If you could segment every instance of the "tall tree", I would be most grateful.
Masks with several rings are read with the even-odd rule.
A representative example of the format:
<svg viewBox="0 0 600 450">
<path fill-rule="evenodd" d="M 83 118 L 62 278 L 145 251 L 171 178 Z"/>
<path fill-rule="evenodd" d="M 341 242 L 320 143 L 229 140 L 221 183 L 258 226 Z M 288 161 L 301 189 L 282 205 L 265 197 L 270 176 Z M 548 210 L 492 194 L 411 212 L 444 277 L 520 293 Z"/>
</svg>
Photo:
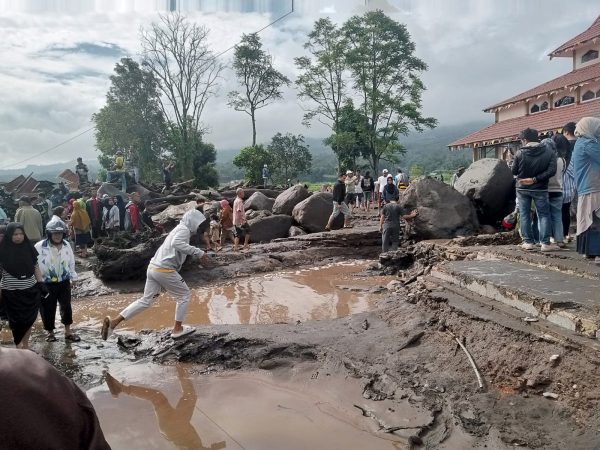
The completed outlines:
<svg viewBox="0 0 600 450">
<path fill-rule="evenodd" d="M 272 166 L 272 155 L 265 149 L 263 145 L 257 145 L 255 146 L 249 146 L 241 149 L 240 153 L 233 159 L 233 164 L 238 167 L 244 170 L 246 180 L 253 185 L 257 185 L 262 184 L 262 169 L 265 164 Z"/>
<path fill-rule="evenodd" d="M 166 129 L 164 117 L 160 106 L 158 84 L 152 73 L 140 67 L 138 63 L 130 58 L 123 58 L 115 66 L 115 73 L 110 77 L 111 85 L 106 96 L 106 104 L 97 113 L 93 114 L 92 119 L 96 127 L 95 136 L 97 149 L 102 153 L 99 159 L 106 166 L 117 149 L 133 147 L 139 158 L 139 165 L 142 177 L 146 179 L 158 176 L 158 167 L 156 163 L 166 139 Z"/>
<path fill-rule="evenodd" d="M 228 104 L 237 111 L 244 112 L 250 116 L 252 125 L 252 146 L 256 146 L 256 111 L 282 98 L 282 87 L 290 85 L 290 80 L 274 68 L 271 56 L 262 49 L 262 45 L 258 34 L 243 34 L 240 44 L 236 45 L 234 54 L 233 67 L 238 80 L 242 87 L 242 92 L 232 90 L 228 95 L 229 99 Z"/>
<path fill-rule="evenodd" d="M 304 115 L 304 122 L 308 127 L 315 118 L 335 132 L 338 124 L 340 111 L 347 96 L 346 73 L 347 69 L 346 54 L 348 47 L 348 41 L 346 37 L 328 17 L 315 22 L 313 30 L 308 36 L 308 40 L 304 45 L 310 56 L 295 58 L 295 64 L 301 72 L 296 81 L 299 91 L 298 97 L 306 104 L 306 111 Z"/>
<path fill-rule="evenodd" d="M 402 135 L 407 135 L 411 128 L 421 132 L 425 127 L 432 128 L 438 123 L 435 119 L 421 115 L 421 94 L 426 89 L 420 78 L 421 73 L 427 69 L 427 65 L 420 59 L 415 56 L 415 46 L 405 26 L 391 19 L 381 11 L 377 10 L 353 17 L 344 24 L 342 30 L 349 43 L 346 59 L 352 77 L 354 90 L 361 101 L 360 109 L 367 120 L 366 140 L 369 150 L 369 160 L 373 170 L 377 173 L 380 160 L 396 161 L 398 156 L 403 150 L 397 139 Z"/>
<path fill-rule="evenodd" d="M 268 145 L 267 150 L 272 159 L 272 172 L 275 176 L 276 180 L 284 183 L 289 179 L 294 179 L 301 174 L 310 171 L 312 159 L 308 146 L 306 146 L 302 135 L 295 135 L 288 133 L 285 136 L 278 132 L 272 139 L 271 143 Z"/>
<path fill-rule="evenodd" d="M 193 151 L 198 142 L 198 137 L 201 132 L 201 116 L 209 98 L 215 94 L 216 82 L 223 67 L 208 46 L 208 28 L 190 22 L 177 12 L 165 15 L 161 15 L 158 23 L 152 23 L 149 28 L 142 29 L 141 36 L 143 63 L 159 81 L 162 94 L 160 105 L 172 128 L 178 127 L 179 143 L 175 150 L 175 155 L 178 161 L 177 168 L 181 176 L 190 177 L 193 165 Z"/>
<path fill-rule="evenodd" d="M 356 109 L 351 99 L 348 99 L 340 111 L 338 122 L 337 132 L 333 134 L 324 140 L 325 144 L 331 146 L 336 156 L 338 164 L 338 173 L 346 169 L 356 170 L 358 167 L 358 160 L 361 158 L 368 158 L 369 154 L 369 148 L 366 141 L 367 120 L 360 110 Z"/>
</svg>

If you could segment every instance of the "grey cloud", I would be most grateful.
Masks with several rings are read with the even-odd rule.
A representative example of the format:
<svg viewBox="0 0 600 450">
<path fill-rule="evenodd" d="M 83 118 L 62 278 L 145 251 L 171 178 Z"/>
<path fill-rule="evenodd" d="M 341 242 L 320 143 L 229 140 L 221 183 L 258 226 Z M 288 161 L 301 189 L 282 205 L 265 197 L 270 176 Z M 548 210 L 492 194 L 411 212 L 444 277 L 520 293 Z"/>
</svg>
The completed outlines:
<svg viewBox="0 0 600 450">
<path fill-rule="evenodd" d="M 92 43 L 94 42 L 78 42 L 72 45 L 62 45 L 54 44 L 41 51 L 40 54 L 44 56 L 59 57 L 70 54 L 80 54 L 114 59 L 127 54 L 127 50 L 116 44 L 108 42 Z"/>
</svg>

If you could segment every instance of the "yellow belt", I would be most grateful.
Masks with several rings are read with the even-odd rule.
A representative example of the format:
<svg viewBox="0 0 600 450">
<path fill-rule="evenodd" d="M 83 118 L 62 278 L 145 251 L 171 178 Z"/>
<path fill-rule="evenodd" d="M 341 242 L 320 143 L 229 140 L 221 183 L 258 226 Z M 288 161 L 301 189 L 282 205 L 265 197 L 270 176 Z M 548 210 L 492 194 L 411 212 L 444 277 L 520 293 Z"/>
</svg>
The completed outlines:
<svg viewBox="0 0 600 450">
<path fill-rule="evenodd" d="M 153 265 L 149 265 L 148 268 L 150 270 L 161 273 L 170 273 L 175 272 L 177 271 L 173 269 L 169 269 L 158 267 Z"/>
</svg>

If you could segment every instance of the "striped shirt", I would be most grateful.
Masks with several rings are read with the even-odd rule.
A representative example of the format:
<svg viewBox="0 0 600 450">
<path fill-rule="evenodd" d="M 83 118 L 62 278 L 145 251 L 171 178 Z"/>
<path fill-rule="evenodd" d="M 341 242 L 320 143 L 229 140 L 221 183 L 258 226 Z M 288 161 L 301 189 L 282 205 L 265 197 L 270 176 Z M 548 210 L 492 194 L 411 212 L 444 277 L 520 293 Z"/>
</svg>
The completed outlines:
<svg viewBox="0 0 600 450">
<path fill-rule="evenodd" d="M 576 189 L 573 171 L 574 170 L 573 165 L 572 160 L 563 174 L 563 203 L 571 203 L 576 193 Z"/>
<path fill-rule="evenodd" d="M 2 270 L 2 278 L 0 282 L 0 289 L 5 290 L 22 290 L 30 288 L 36 285 L 37 282 L 34 274 L 30 278 L 21 279 L 14 277 L 5 270 Z"/>
</svg>

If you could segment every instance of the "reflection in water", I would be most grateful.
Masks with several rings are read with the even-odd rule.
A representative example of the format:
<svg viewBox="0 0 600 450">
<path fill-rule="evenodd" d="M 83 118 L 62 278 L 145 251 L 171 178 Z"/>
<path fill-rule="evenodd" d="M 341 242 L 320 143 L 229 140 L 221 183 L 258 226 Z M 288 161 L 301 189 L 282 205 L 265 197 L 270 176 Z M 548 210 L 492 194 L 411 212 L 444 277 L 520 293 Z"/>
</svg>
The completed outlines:
<svg viewBox="0 0 600 450">
<path fill-rule="evenodd" d="M 239 279 L 218 285 L 193 289 L 186 321 L 195 324 L 258 324 L 293 323 L 300 321 L 333 319 L 374 309 L 384 294 L 372 291 L 373 287 L 386 285 L 393 277 L 364 276 L 356 274 L 367 267 L 369 261 L 353 261 L 342 264 L 333 264 L 321 267 Z M 130 295 L 106 296 L 75 303 L 74 307 L 75 321 L 80 324 L 95 323 L 107 314 L 115 314 L 137 297 Z M 164 293 L 146 314 L 137 316 L 123 324 L 123 329 L 136 330 L 165 328 L 171 324 L 176 303 Z"/>
<path fill-rule="evenodd" d="M 143 386 L 121 383 L 108 373 L 105 374 L 105 379 L 111 393 L 116 397 L 122 394 L 148 401 L 153 405 L 158 422 L 159 429 L 162 435 L 179 449 L 200 450 L 218 450 L 226 447 L 225 441 L 217 442 L 208 447 L 203 446 L 201 439 L 191 422 L 197 401 L 197 395 L 193 384 L 183 367 L 177 365 L 177 373 L 182 393 L 177 405 L 173 408 L 164 394 L 159 390 Z"/>
</svg>

